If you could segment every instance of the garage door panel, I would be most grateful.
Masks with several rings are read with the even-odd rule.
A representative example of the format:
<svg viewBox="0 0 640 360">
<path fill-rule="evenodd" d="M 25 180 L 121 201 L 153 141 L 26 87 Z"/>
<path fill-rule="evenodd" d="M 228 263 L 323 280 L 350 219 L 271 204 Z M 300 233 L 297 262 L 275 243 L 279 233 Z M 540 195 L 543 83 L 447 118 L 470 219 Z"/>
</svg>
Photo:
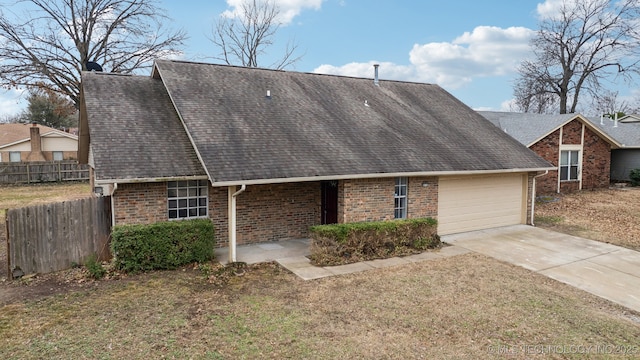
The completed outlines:
<svg viewBox="0 0 640 360">
<path fill-rule="evenodd" d="M 477 177 L 440 178 L 439 182 L 438 209 L 438 233 L 442 235 L 460 232 L 517 224 L 521 223 L 523 210 L 523 191 L 524 181 L 523 174 L 507 174 L 491 176 Z"/>
</svg>

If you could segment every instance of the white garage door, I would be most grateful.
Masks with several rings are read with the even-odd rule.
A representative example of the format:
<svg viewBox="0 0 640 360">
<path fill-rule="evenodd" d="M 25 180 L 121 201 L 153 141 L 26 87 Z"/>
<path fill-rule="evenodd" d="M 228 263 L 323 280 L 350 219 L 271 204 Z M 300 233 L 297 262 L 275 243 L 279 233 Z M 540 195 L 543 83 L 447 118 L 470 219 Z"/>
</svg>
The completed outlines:
<svg viewBox="0 0 640 360">
<path fill-rule="evenodd" d="M 526 211 L 526 174 L 505 174 L 492 176 L 443 177 L 439 178 L 438 203 L 438 234 L 443 235 L 502 226 L 525 223 Z"/>
</svg>

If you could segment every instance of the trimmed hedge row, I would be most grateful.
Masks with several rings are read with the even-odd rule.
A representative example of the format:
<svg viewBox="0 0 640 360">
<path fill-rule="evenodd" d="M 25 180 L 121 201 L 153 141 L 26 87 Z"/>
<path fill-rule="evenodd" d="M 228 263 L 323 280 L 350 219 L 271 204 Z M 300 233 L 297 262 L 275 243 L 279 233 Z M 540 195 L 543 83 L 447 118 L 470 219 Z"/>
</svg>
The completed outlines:
<svg viewBox="0 0 640 360">
<path fill-rule="evenodd" d="M 134 272 L 161 269 L 173 269 L 192 262 L 204 262 L 214 258 L 214 249 L 215 243 L 213 223 L 207 219 L 192 219 L 192 220 L 160 222 L 146 225 L 118 225 L 112 229 L 111 250 L 114 257 L 113 263 L 115 268 L 127 272 Z"/>
<path fill-rule="evenodd" d="M 421 218 L 386 221 L 350 223 L 312 226 L 310 230 L 312 240 L 310 261 L 315 265 L 322 266 L 346 264 L 365 260 L 369 260 L 414 254 L 428 249 L 438 248 L 441 244 L 440 239 L 436 232 L 436 220 L 432 218 Z"/>
</svg>

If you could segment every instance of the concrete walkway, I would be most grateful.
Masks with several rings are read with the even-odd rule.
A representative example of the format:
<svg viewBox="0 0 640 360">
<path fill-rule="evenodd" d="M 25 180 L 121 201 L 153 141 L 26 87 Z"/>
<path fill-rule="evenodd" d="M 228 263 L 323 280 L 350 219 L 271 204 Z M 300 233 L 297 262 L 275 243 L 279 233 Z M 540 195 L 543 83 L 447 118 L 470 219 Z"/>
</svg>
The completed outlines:
<svg viewBox="0 0 640 360">
<path fill-rule="evenodd" d="M 338 266 L 319 267 L 312 265 L 307 257 L 310 253 L 309 239 L 294 240 L 238 246 L 237 251 L 237 261 L 245 262 L 249 264 L 270 261 L 275 261 L 301 278 L 307 280 L 357 272 L 378 268 L 401 265 L 473 252 L 480 253 L 533 271 L 578 288 L 640 312 L 640 253 L 621 247 L 524 225 L 515 225 L 506 227 L 442 236 L 442 241 L 455 246 L 446 246 L 438 251 L 428 251 L 417 255 L 370 261 Z M 224 264 L 227 260 L 227 248 L 216 249 L 216 257 Z"/>
<path fill-rule="evenodd" d="M 450 235 L 443 236 L 442 241 L 510 263 L 520 266 L 622 305 L 636 311 L 640 311 L 640 252 L 613 245 L 559 233 L 525 225 L 512 226 Z"/>
<path fill-rule="evenodd" d="M 364 271 L 379 268 L 402 265 L 433 259 L 448 257 L 471 252 L 463 247 L 448 246 L 436 251 L 427 251 L 419 254 L 402 257 L 398 257 L 368 261 L 344 265 L 319 267 L 312 265 L 307 257 L 310 253 L 310 239 L 298 239 L 238 246 L 236 250 L 236 261 L 243 262 L 250 264 L 262 262 L 275 261 L 302 279 L 309 280 Z M 226 264 L 228 260 L 228 248 L 220 248 L 215 250 L 216 257 L 222 264 Z"/>
</svg>

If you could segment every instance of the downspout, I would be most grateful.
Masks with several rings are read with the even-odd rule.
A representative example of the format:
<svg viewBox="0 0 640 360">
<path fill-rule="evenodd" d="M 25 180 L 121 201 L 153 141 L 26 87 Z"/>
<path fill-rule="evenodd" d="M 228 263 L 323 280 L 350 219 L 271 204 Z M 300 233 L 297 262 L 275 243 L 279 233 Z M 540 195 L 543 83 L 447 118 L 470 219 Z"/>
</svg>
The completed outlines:
<svg viewBox="0 0 640 360">
<path fill-rule="evenodd" d="M 236 191 L 236 186 L 228 186 L 228 217 L 229 221 L 228 232 L 229 243 L 228 262 L 232 263 L 236 262 L 236 197 L 240 194 L 246 190 L 246 184 L 242 184 L 240 190 Z"/>
<path fill-rule="evenodd" d="M 111 220 L 112 224 L 111 228 L 115 227 L 116 223 L 115 218 L 115 207 L 114 194 L 118 186 L 118 184 L 117 183 L 113 183 L 113 188 L 111 192 L 110 200 L 111 204 L 111 215 L 112 219 Z"/>
<path fill-rule="evenodd" d="M 549 170 L 545 170 L 545 172 L 541 174 L 536 175 L 533 177 L 532 186 L 532 194 L 531 215 L 531 219 L 530 217 L 531 226 L 535 226 L 534 221 L 535 202 L 536 190 L 536 178 L 539 177 L 543 176 L 548 174 Z"/>
</svg>

